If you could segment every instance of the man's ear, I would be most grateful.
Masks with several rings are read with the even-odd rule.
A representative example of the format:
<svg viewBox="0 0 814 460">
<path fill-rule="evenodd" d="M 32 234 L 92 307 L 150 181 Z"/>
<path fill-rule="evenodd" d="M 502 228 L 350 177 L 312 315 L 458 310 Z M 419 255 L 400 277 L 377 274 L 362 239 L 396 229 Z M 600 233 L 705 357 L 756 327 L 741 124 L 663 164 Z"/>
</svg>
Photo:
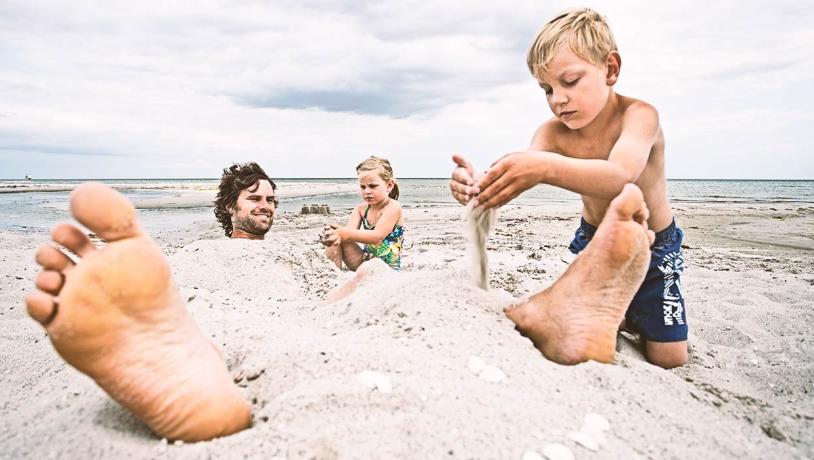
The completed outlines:
<svg viewBox="0 0 814 460">
<path fill-rule="evenodd" d="M 607 71 L 606 76 L 606 84 L 609 86 L 613 86 L 618 80 L 621 67 L 621 58 L 620 54 L 616 51 L 611 51 L 608 55 L 606 61 L 606 67 Z"/>
</svg>

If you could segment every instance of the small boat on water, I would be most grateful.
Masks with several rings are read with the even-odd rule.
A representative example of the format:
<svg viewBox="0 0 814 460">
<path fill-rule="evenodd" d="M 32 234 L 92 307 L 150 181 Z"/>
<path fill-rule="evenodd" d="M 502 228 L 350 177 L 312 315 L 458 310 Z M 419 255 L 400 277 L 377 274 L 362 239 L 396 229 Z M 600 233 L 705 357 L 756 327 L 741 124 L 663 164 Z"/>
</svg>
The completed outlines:
<svg viewBox="0 0 814 460">
<path fill-rule="evenodd" d="M 26 180 L 31 181 L 32 179 L 32 177 L 28 174 L 26 174 L 25 179 Z"/>
</svg>

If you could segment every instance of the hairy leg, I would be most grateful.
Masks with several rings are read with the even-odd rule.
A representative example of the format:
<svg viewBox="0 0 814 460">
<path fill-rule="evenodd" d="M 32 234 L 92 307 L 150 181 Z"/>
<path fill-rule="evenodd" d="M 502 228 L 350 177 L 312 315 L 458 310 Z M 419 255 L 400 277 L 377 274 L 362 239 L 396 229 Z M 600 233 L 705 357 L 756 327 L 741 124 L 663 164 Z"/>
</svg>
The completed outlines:
<svg viewBox="0 0 814 460">
<path fill-rule="evenodd" d="M 99 250 L 80 229 L 70 224 L 58 224 L 52 231 L 53 240 L 78 255 L 80 260 L 77 264 L 52 245 L 44 245 L 37 251 L 37 262 L 44 268 L 36 280 L 37 291 L 26 298 L 29 314 L 44 326 L 55 349 L 66 362 L 90 377 L 113 398 L 140 418 L 159 436 L 188 441 L 204 440 L 233 433 L 248 427 L 251 422 L 251 407 L 233 382 L 219 353 L 190 317 L 178 290 L 174 284 L 168 262 L 156 244 L 141 228 L 132 205 L 121 195 L 100 183 L 87 183 L 79 186 L 70 196 L 71 212 L 78 221 L 109 243 Z"/>
</svg>

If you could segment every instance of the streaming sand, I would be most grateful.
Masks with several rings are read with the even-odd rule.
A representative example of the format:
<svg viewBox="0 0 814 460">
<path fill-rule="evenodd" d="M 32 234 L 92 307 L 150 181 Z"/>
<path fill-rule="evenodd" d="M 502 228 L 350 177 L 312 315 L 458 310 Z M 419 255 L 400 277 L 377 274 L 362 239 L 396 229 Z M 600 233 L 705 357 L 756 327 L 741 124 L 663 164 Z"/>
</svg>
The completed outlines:
<svg viewBox="0 0 814 460">
<path fill-rule="evenodd" d="M 691 332 L 689 365 L 669 372 L 646 364 L 629 338 L 620 336 L 617 364 L 558 365 L 544 359 L 501 313 L 504 305 L 552 284 L 572 258 L 566 247 L 579 220 L 574 207 L 504 207 L 489 239 L 490 292 L 474 287 L 467 272 L 460 208 L 412 208 L 405 211 L 407 231 L 403 273 L 374 277 L 352 296 L 329 306 L 321 303 L 327 291 L 351 275 L 332 268 L 317 240 L 326 216 L 281 214 L 265 242 L 227 241 L 216 226 L 158 235 L 194 318 L 221 350 L 238 382 L 253 403 L 254 427 L 239 434 L 207 442 L 179 445 L 163 442 L 107 397 L 91 380 L 61 362 L 41 328 L 26 316 L 23 299 L 37 273 L 32 254 L 48 235 L 0 232 L 0 458 L 483 458 L 520 459 L 528 452 L 550 452 L 550 444 L 562 444 L 579 458 L 811 458 L 814 454 L 814 304 L 814 208 L 810 205 L 678 205 L 678 223 L 685 229 L 687 269 L 684 282 Z M 576 435 L 588 413 L 600 413 L 610 424 L 604 445 L 595 446 Z M 477 361 L 500 370 L 485 376 L 470 369 Z M 344 222 L 345 214 L 330 217 Z"/>
</svg>

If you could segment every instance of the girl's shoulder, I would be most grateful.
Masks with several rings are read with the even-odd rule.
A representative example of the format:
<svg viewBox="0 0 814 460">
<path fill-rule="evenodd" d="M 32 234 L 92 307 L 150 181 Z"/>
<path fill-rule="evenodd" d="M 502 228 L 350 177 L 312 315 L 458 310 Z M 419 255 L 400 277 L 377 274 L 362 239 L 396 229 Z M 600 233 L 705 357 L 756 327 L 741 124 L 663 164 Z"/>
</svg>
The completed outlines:
<svg viewBox="0 0 814 460">
<path fill-rule="evenodd" d="M 389 201 L 389 204 L 388 202 L 387 207 L 391 207 L 394 209 L 401 210 L 401 205 L 399 201 L 391 198 Z"/>
<path fill-rule="evenodd" d="M 366 203 L 362 203 L 355 206 L 354 211 L 355 212 L 359 213 L 360 215 L 364 215 L 366 208 L 367 210 L 368 204 Z"/>
</svg>

